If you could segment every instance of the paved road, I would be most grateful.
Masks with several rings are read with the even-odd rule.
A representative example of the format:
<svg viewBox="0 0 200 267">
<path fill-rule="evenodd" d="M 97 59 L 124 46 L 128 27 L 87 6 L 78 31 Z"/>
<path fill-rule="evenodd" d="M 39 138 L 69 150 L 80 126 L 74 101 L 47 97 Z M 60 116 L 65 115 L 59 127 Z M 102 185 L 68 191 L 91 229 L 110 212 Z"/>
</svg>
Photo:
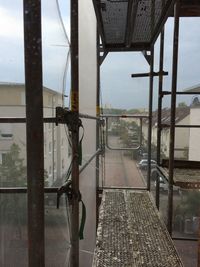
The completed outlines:
<svg viewBox="0 0 200 267">
<path fill-rule="evenodd" d="M 144 187 L 145 183 L 142 175 L 140 171 L 137 166 L 135 161 L 124 155 L 126 153 L 123 151 L 118 151 L 110 150 L 106 149 L 105 160 L 105 186 L 116 186 L 123 187 L 121 186 L 136 187 Z M 116 137 L 111 137 L 110 141 L 113 147 L 119 147 L 118 138 Z"/>
</svg>

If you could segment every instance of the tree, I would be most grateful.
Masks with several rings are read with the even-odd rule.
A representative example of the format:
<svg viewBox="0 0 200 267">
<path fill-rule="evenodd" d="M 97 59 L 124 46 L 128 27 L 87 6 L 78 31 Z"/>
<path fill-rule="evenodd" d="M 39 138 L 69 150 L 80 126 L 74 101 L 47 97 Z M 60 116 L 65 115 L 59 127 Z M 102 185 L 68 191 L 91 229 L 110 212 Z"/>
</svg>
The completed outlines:
<svg viewBox="0 0 200 267">
<path fill-rule="evenodd" d="M 0 164 L 1 185 L 9 187 L 9 186 L 14 187 L 25 186 L 26 184 L 26 168 L 24 165 L 24 159 L 20 158 L 20 149 L 18 145 L 14 143 L 10 146 L 10 150 L 8 153 L 4 154 L 2 160 L 2 164 Z"/>
<path fill-rule="evenodd" d="M 184 108 L 182 107 L 188 107 L 186 103 L 184 102 L 180 102 L 179 104 L 178 102 L 178 107 L 182 108 L 180 107 Z"/>
</svg>

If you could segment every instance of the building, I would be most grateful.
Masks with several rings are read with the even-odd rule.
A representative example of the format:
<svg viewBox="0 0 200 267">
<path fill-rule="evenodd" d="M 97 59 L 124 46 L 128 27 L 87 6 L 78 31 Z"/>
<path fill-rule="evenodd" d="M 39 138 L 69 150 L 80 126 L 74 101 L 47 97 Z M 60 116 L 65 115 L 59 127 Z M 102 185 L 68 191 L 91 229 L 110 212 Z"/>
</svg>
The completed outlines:
<svg viewBox="0 0 200 267">
<path fill-rule="evenodd" d="M 44 123 L 44 157 L 45 169 L 48 176 L 48 185 L 50 186 L 56 183 L 62 183 L 62 178 L 64 178 L 68 168 L 70 160 L 69 156 L 70 152 L 64 125 L 57 126 L 52 123 Z M 0 83 L 0 111 L 1 117 L 25 117 L 25 95 L 24 84 L 14 83 Z M 10 151 L 10 146 L 14 143 L 18 145 L 20 149 L 20 158 L 24 159 L 24 165 L 26 165 L 26 133 L 25 124 L 21 123 L 0 123 L 0 163 L 3 164 L 3 160 L 6 153 Z M 44 87 L 43 93 L 44 117 L 55 117 L 55 106 L 62 106 L 62 95 L 59 93 L 48 88 Z"/>
<path fill-rule="evenodd" d="M 199 140 L 200 138 L 200 128 L 190 128 L 189 150 L 189 160 L 200 161 L 200 146 L 197 140 Z M 190 110 L 190 125 L 200 125 L 200 105 L 199 96 L 195 95 L 197 96 L 193 96 L 191 103 Z M 200 84 L 198 84 L 185 90 L 187 92 L 192 92 L 196 93 L 200 92 Z"/>
<path fill-rule="evenodd" d="M 188 157 L 189 144 L 190 136 L 190 129 L 188 128 L 180 129 L 182 128 L 176 128 L 175 133 L 175 154 L 174 154 L 176 159 L 187 159 Z M 190 123 L 190 107 L 185 106 L 187 107 L 177 107 L 176 110 L 176 125 L 185 125 Z M 165 126 L 162 130 L 161 141 L 161 151 L 164 156 L 168 158 L 169 156 L 169 150 L 170 132 L 170 128 Z M 157 116 L 158 112 L 154 111 L 152 115 L 152 145 L 157 146 Z M 169 126 L 170 124 L 170 115 L 171 111 L 169 108 L 165 108 L 163 109 L 162 110 L 162 124 L 164 124 Z M 143 120 L 143 137 L 146 142 L 148 139 L 148 119 L 144 119 L 146 120 Z"/>
</svg>

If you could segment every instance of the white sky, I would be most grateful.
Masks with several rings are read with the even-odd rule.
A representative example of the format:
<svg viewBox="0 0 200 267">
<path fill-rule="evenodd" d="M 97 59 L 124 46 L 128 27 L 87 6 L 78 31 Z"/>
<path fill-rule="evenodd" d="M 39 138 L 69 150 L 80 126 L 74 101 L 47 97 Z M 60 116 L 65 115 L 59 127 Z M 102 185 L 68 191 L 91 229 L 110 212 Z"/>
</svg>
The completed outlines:
<svg viewBox="0 0 200 267">
<path fill-rule="evenodd" d="M 136 52 L 134 53 L 127 52 L 125 53 L 111 53 L 106 59 L 102 66 L 102 80 L 101 85 L 103 97 L 103 102 L 107 104 L 111 104 L 112 107 L 127 108 L 146 108 L 148 105 L 148 89 L 149 87 L 148 78 L 131 78 L 131 73 L 149 72 L 149 67 L 141 53 Z M 200 18 L 186 18 L 180 20 L 179 66 L 178 64 L 178 89 L 183 90 L 187 88 L 200 83 L 199 73 L 200 55 L 199 51 L 200 35 Z M 165 28 L 165 51 L 164 70 L 169 72 L 169 76 L 164 78 L 164 90 L 171 90 L 172 55 L 173 33 L 173 20 L 171 17 L 167 22 Z M 158 71 L 159 57 L 158 59 L 159 51 L 159 40 L 158 40 L 155 47 L 155 71 Z M 154 78 L 154 109 L 157 109 L 157 101 L 158 79 Z M 192 97 L 185 97 L 178 97 L 177 102 L 185 101 L 189 104 Z M 164 106 L 169 105 L 169 97 L 165 97 L 163 102 Z"/>
<path fill-rule="evenodd" d="M 23 0 L 7 0 L 0 4 L 0 36 L 1 40 L 0 45 L 0 65 L 1 69 L 0 76 L 0 82 L 24 82 L 24 59 L 23 29 Z M 63 74 L 67 56 L 68 48 L 68 43 L 60 22 L 55 0 L 42 0 L 42 29 L 43 61 L 43 79 L 44 85 L 55 90 L 62 91 Z M 67 21 L 66 27 L 69 28 Z"/>
<path fill-rule="evenodd" d="M 141 53 L 133 53 L 127 52 L 125 53 L 110 53 L 105 60 L 101 67 L 101 87 L 104 104 L 109 104 L 113 107 L 124 108 L 143 108 L 148 106 L 148 78 L 132 79 L 131 73 L 148 72 L 150 68 Z M 24 82 L 23 33 L 23 16 L 22 12 L 23 0 L 7 0 L 0 4 L 0 65 L 1 69 L 0 76 L 0 82 Z M 67 41 L 61 26 L 56 8 L 56 0 L 42 0 L 43 28 L 43 55 L 44 85 L 53 89 L 61 91 L 62 86 L 62 78 L 68 50 Z M 196 18 L 181 19 L 180 28 L 180 42 L 179 57 L 178 80 L 178 88 L 181 90 L 194 85 L 200 83 L 199 74 L 199 69 L 200 55 L 199 51 L 200 35 L 200 19 Z M 173 19 L 171 17 L 166 24 L 165 53 L 165 70 L 171 74 L 172 58 Z M 69 0 L 60 0 L 62 14 L 64 15 L 64 22 L 69 34 Z M 171 75 L 164 78 L 164 89 L 168 91 L 171 87 Z M 158 71 L 158 61 L 159 47 L 157 42 L 155 49 L 155 70 Z M 155 79 L 155 86 L 154 109 L 157 105 L 157 79 Z M 167 96 L 164 105 L 168 105 L 169 101 Z M 186 100 L 190 104 L 191 97 Z M 179 102 L 185 100 L 181 98 Z"/>
</svg>

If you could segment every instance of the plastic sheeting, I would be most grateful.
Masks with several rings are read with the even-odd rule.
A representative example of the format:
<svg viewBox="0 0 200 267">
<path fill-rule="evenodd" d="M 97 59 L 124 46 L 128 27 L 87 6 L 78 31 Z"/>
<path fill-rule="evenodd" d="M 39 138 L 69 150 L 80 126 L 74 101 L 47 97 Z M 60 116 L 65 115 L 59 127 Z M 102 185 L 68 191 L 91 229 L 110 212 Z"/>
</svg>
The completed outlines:
<svg viewBox="0 0 200 267">
<path fill-rule="evenodd" d="M 0 8 L 0 28 L 1 26 L 0 36 L 1 40 L 0 45 L 0 65 L 1 69 L 0 76 L 0 83 L 4 82 L 11 83 L 24 83 L 24 53 L 23 46 L 24 48 L 23 33 L 23 0 L 17 0 L 15 1 L 10 0 L 6 1 L 1 1 Z M 58 0 L 42 0 L 42 35 L 43 57 L 43 85 L 57 91 L 62 91 L 63 81 L 63 77 L 65 70 L 67 55 L 69 48 L 69 43 L 62 24 L 58 7 Z"/>
</svg>

